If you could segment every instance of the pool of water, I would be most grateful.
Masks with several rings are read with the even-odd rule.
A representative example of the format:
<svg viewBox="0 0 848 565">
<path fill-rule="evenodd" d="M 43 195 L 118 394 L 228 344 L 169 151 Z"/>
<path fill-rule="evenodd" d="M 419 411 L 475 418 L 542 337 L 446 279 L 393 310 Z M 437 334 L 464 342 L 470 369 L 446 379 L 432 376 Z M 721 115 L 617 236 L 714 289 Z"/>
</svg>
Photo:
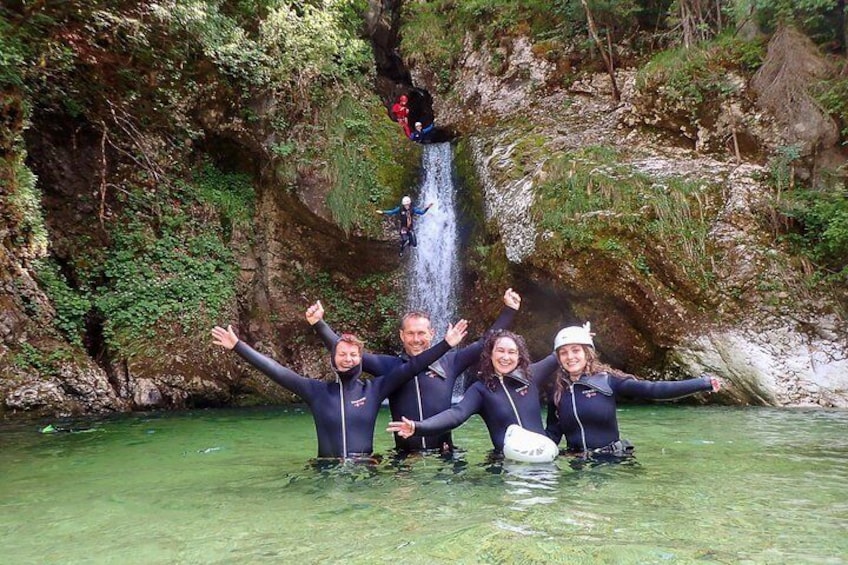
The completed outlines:
<svg viewBox="0 0 848 565">
<path fill-rule="evenodd" d="M 0 563 L 398 563 L 848 563 L 848 411 L 664 406 L 623 406 L 619 415 L 623 435 L 637 445 L 636 460 L 623 464 L 580 465 L 564 457 L 549 466 L 487 462 L 490 445 L 483 423 L 476 416 L 454 434 L 464 453 L 450 462 L 431 456 L 398 462 L 388 457 L 374 466 L 347 464 L 320 468 L 310 463 L 317 446 L 311 416 L 301 408 L 196 411 L 187 413 L 130 415 L 104 419 L 58 423 L 87 432 L 39 434 L 43 422 L 4 422 L 0 430 Z M 393 442 L 387 433 L 377 431 L 376 450 L 387 454 Z M 377 430 L 384 429 L 389 413 L 382 412 Z"/>
</svg>

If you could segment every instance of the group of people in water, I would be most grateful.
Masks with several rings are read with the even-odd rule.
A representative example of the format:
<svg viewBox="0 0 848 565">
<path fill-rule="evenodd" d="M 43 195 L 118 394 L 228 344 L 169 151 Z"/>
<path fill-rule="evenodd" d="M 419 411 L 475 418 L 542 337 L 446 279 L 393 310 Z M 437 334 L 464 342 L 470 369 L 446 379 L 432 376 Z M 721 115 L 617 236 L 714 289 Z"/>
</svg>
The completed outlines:
<svg viewBox="0 0 848 565">
<path fill-rule="evenodd" d="M 509 330 L 521 305 L 521 296 L 510 288 L 503 295 L 504 306 L 496 320 L 480 338 L 465 347 L 457 348 L 469 332 L 465 318 L 449 326 L 444 339 L 433 345 L 434 332 L 427 312 L 409 311 L 400 320 L 399 337 L 404 350 L 397 356 L 367 353 L 361 340 L 349 333 L 337 334 L 324 320 L 325 312 L 320 300 L 306 309 L 306 319 L 330 352 L 330 364 L 336 378 L 331 382 L 301 376 L 250 347 L 238 338 L 231 326 L 212 328 L 213 342 L 236 353 L 275 382 L 298 395 L 310 406 L 318 437 L 318 458 L 372 460 L 374 428 L 382 401 L 388 399 L 392 419 L 386 431 L 393 432 L 397 455 L 424 452 L 451 454 L 455 446 L 452 431 L 476 413 L 481 416 L 488 430 L 495 456 L 509 454 L 511 430 L 520 427 L 522 441 L 565 442 L 565 453 L 585 458 L 596 456 L 629 457 L 634 447 L 620 437 L 616 414 L 616 399 L 621 396 L 649 399 L 674 399 L 701 391 L 718 391 L 722 383 L 715 377 L 707 376 L 680 381 L 649 382 L 624 374 L 615 374 L 598 361 L 590 325 L 564 327 L 555 335 L 551 354 L 533 363 L 523 337 Z M 452 395 L 457 378 L 467 370 L 476 367 L 477 377 L 458 403 L 452 406 Z M 548 400 L 547 419 L 543 424 L 542 401 Z M 362 378 L 367 372 L 374 378 Z"/>
</svg>

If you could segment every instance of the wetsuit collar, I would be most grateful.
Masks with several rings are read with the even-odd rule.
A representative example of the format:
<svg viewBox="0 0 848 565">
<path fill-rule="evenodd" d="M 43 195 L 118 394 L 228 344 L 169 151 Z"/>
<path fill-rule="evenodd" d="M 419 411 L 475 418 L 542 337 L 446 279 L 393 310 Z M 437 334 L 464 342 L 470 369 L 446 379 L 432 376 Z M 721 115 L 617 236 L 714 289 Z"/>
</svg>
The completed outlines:
<svg viewBox="0 0 848 565">
<path fill-rule="evenodd" d="M 564 372 L 559 377 L 569 385 L 582 385 L 593 389 L 606 396 L 612 396 L 613 392 L 609 383 L 609 375 L 605 372 L 598 373 L 591 375 L 583 373 L 577 381 L 571 381 L 570 377 Z"/>
<path fill-rule="evenodd" d="M 447 372 L 442 363 L 442 359 L 440 358 L 428 366 L 428 369 L 438 376 L 443 379 L 447 379 Z M 404 351 L 398 356 L 405 362 L 410 362 L 410 356 Z"/>
<path fill-rule="evenodd" d="M 504 378 L 508 377 L 524 385 L 528 386 L 532 384 L 528 378 L 527 378 L 522 370 L 517 369 L 512 372 L 506 375 L 502 375 L 503 379 Z"/>
</svg>

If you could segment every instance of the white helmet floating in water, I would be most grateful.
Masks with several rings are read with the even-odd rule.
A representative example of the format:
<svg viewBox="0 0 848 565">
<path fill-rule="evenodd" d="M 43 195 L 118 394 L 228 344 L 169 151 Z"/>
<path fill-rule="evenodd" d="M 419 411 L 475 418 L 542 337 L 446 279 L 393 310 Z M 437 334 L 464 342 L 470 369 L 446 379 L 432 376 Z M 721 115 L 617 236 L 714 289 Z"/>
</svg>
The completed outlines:
<svg viewBox="0 0 848 565">
<path fill-rule="evenodd" d="M 507 428 L 504 440 L 504 457 L 516 461 L 532 463 L 544 463 L 553 461 L 557 456 L 559 452 L 557 445 L 547 437 L 541 434 L 527 430 L 513 423 Z"/>
<path fill-rule="evenodd" d="M 592 337 L 590 322 L 586 322 L 583 326 L 571 326 L 561 329 L 557 334 L 554 340 L 554 344 L 553 351 L 556 352 L 561 346 L 575 344 L 586 345 L 594 348 Z"/>
<path fill-rule="evenodd" d="M 404 196 L 401 201 L 402 205 L 410 205 L 411 203 L 411 198 L 408 196 Z"/>
</svg>

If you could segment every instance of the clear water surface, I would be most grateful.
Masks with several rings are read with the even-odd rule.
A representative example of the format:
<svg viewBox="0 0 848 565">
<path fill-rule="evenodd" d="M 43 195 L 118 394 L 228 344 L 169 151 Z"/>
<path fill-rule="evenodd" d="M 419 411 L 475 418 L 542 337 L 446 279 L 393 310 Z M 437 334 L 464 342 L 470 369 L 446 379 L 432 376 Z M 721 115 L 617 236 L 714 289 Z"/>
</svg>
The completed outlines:
<svg viewBox="0 0 848 565">
<path fill-rule="evenodd" d="M 623 434 L 637 445 L 637 460 L 623 464 L 579 465 L 565 457 L 548 466 L 486 462 L 490 444 L 481 419 L 474 417 L 454 434 L 465 452 L 452 462 L 431 456 L 398 462 L 386 457 L 376 466 L 346 464 L 321 468 L 309 463 L 317 448 L 311 416 L 301 408 L 218 410 L 124 416 L 57 424 L 93 431 L 44 435 L 37 430 L 47 422 L 0 423 L 0 562 L 9 564 L 148 563 L 848 563 L 848 411 L 664 406 L 623 406 L 619 415 Z M 376 449 L 386 454 L 392 443 L 388 433 L 377 431 Z M 384 430 L 389 413 L 382 412 L 377 430 Z"/>
</svg>

